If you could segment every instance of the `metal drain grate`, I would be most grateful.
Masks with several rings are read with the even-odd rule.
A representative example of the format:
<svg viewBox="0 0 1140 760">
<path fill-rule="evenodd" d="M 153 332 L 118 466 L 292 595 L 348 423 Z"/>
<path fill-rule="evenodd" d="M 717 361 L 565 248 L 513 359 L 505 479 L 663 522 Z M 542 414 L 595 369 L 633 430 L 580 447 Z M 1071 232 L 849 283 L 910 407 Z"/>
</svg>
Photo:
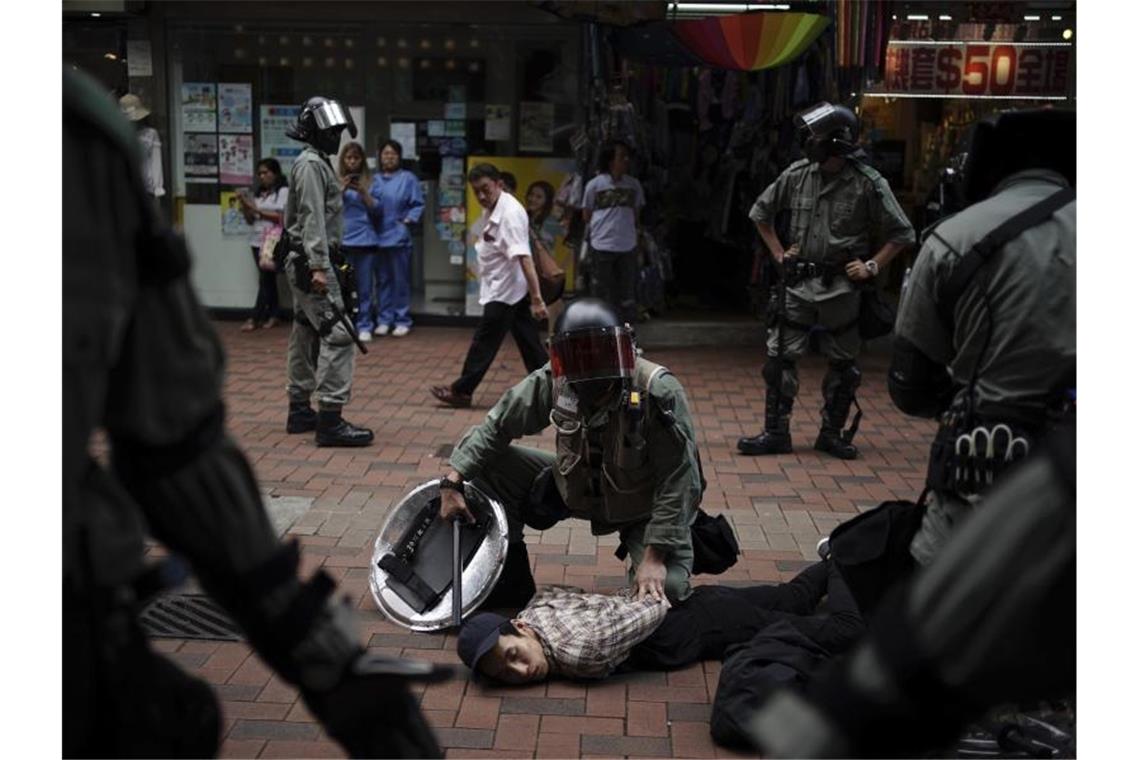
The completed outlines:
<svg viewBox="0 0 1140 760">
<path fill-rule="evenodd" d="M 237 641 L 244 639 L 241 630 L 216 603 L 204 594 L 171 594 L 159 597 L 145 608 L 140 615 L 140 622 L 143 629 L 149 636 L 159 638 L 180 638 Z"/>
</svg>

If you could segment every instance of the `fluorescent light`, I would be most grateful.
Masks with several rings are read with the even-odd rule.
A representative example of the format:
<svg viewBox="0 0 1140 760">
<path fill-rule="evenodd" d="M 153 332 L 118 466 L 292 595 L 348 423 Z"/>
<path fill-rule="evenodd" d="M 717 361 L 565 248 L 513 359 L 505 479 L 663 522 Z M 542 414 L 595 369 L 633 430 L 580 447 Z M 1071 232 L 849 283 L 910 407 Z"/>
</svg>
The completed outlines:
<svg viewBox="0 0 1140 760">
<path fill-rule="evenodd" d="M 1040 21 L 1040 15 L 1025 15 L 1024 18 L 1025 21 Z"/>
<path fill-rule="evenodd" d="M 1062 33 L 1062 37 L 1065 41 L 1071 39 L 1073 35 L 1073 31 L 1070 29 L 1065 29 Z"/>
<path fill-rule="evenodd" d="M 948 21 L 952 20 L 952 16 L 943 14 L 939 16 L 939 20 L 944 21 Z"/>
<path fill-rule="evenodd" d="M 1052 21 L 1058 21 L 1062 20 L 1062 16 L 1058 15 L 1054 15 L 1050 17 Z"/>
<path fill-rule="evenodd" d="M 100 18 L 102 14 L 97 12 L 93 12 L 89 15 L 94 18 Z"/>
<path fill-rule="evenodd" d="M 929 20 L 929 16 L 925 14 L 908 14 L 905 18 L 909 21 L 925 21 Z"/>
</svg>

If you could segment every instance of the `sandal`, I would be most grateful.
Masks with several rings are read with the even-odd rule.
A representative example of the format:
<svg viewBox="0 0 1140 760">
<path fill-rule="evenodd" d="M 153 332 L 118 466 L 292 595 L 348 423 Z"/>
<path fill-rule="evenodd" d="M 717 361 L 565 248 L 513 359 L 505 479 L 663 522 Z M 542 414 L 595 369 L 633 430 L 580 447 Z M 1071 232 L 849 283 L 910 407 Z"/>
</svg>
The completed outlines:
<svg viewBox="0 0 1140 760">
<path fill-rule="evenodd" d="M 274 317 L 270 317 L 262 326 L 263 329 L 271 329 L 277 326 L 278 320 Z"/>
<path fill-rule="evenodd" d="M 244 332 L 248 332 L 253 331 L 257 329 L 257 325 L 254 319 L 250 318 L 244 323 L 240 329 L 240 331 Z"/>
</svg>

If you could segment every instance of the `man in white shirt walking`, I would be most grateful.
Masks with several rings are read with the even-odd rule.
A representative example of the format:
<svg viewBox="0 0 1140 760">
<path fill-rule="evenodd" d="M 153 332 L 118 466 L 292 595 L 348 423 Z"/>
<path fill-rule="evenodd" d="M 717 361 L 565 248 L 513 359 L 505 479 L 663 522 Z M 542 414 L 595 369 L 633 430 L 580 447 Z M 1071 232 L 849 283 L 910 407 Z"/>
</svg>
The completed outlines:
<svg viewBox="0 0 1140 760">
<path fill-rule="evenodd" d="M 596 285 L 594 294 L 618 309 L 624 321 L 633 324 L 636 316 L 636 293 L 638 218 L 645 203 L 643 190 L 638 180 L 628 175 L 630 148 L 619 140 L 605 144 L 600 155 L 600 173 L 586 184 L 583 199 L 583 212 L 590 248 L 590 265 Z"/>
<path fill-rule="evenodd" d="M 524 207 L 509 193 L 504 192 L 500 173 L 492 164 L 480 163 L 471 169 L 468 179 L 484 212 L 476 226 L 479 238 L 475 245 L 480 282 L 480 303 L 483 307 L 483 313 L 469 349 L 459 379 L 448 386 L 433 386 L 430 391 L 437 400 L 451 407 L 470 407 L 473 393 L 489 368 L 508 331 L 513 335 L 528 372 L 532 372 L 546 364 L 548 357 L 538 334 L 537 321 L 546 319 L 547 315 L 529 245 L 529 217 Z"/>
</svg>

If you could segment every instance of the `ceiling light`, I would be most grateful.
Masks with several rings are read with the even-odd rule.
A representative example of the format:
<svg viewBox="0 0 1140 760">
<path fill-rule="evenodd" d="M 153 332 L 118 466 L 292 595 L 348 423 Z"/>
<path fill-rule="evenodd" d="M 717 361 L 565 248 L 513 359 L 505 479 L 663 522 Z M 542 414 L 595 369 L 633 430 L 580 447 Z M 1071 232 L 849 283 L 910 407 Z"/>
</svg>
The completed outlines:
<svg viewBox="0 0 1140 760">
<path fill-rule="evenodd" d="M 308 47 L 312 45 L 312 38 L 306 34 L 302 39 L 302 45 Z"/>
<path fill-rule="evenodd" d="M 388 64 L 388 59 L 384 56 L 379 56 L 376 61 L 378 67 L 386 67 Z"/>
<path fill-rule="evenodd" d="M 344 42 L 345 47 L 350 49 L 353 47 L 354 43 L 352 39 L 350 38 L 346 38 Z"/>
<path fill-rule="evenodd" d="M 386 38 L 382 36 L 378 36 L 375 44 L 379 47 L 384 47 L 386 44 Z"/>
<path fill-rule="evenodd" d="M 397 41 L 397 47 L 400 48 L 406 48 L 407 46 L 407 41 L 403 38 L 399 38 Z"/>
<path fill-rule="evenodd" d="M 306 68 L 310 68 L 313 64 L 313 60 L 311 56 L 305 56 L 302 60 L 302 66 Z"/>
<path fill-rule="evenodd" d="M 283 67 L 288 67 L 290 64 L 290 59 L 286 56 L 282 56 L 279 60 L 279 65 Z"/>
<path fill-rule="evenodd" d="M 355 64 L 353 59 L 349 58 L 345 60 L 345 69 L 349 70 L 353 69 Z"/>
<path fill-rule="evenodd" d="M 1068 29 L 1063 30 L 1062 35 L 1063 40 L 1070 40 L 1073 35 L 1072 29 Z"/>
<path fill-rule="evenodd" d="M 263 67 L 268 65 L 268 60 L 266 56 L 258 56 L 258 65 Z"/>
<path fill-rule="evenodd" d="M 1062 20 L 1062 16 L 1058 15 L 1054 15 L 1050 17 L 1052 21 L 1060 21 Z"/>
<path fill-rule="evenodd" d="M 102 14 L 97 12 L 93 12 L 89 15 L 94 18 L 100 18 Z"/>
<path fill-rule="evenodd" d="M 104 54 L 104 58 L 113 61 L 118 59 L 118 56 L 113 53 L 109 52 Z"/>
<path fill-rule="evenodd" d="M 400 68 L 407 68 L 409 65 L 409 59 L 406 57 L 400 57 L 397 62 Z"/>
<path fill-rule="evenodd" d="M 939 20 L 942 21 L 949 21 L 953 19 L 950 15 L 941 14 L 943 15 L 939 15 Z"/>
<path fill-rule="evenodd" d="M 444 41 L 444 48 L 448 50 L 454 50 L 456 46 L 454 39 L 449 38 Z"/>
<path fill-rule="evenodd" d="M 325 66 L 329 68 L 335 67 L 336 62 L 336 58 L 329 56 L 324 59 Z"/>
<path fill-rule="evenodd" d="M 1040 15 L 1026 15 L 1023 17 L 1025 21 L 1040 21 Z"/>
<path fill-rule="evenodd" d="M 925 21 L 929 20 L 929 16 L 925 14 L 908 14 L 905 18 L 909 21 Z"/>
</svg>

